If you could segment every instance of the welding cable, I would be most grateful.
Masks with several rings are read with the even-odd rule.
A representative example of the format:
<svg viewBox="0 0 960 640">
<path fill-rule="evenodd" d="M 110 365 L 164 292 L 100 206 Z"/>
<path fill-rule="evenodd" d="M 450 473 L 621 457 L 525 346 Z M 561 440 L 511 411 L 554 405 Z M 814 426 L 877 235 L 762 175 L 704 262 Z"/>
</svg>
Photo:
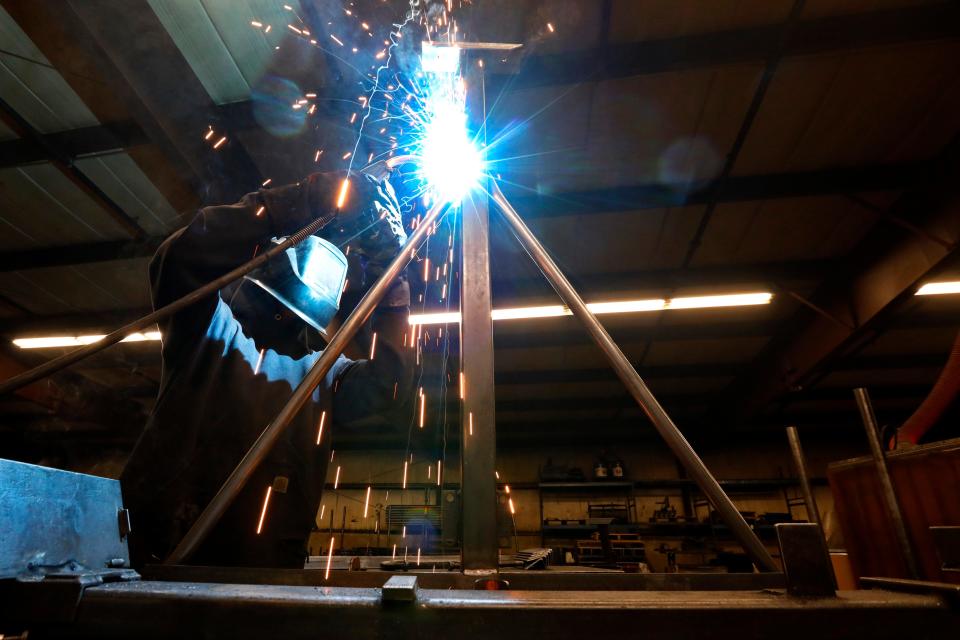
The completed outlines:
<svg viewBox="0 0 960 640">
<path fill-rule="evenodd" d="M 97 342 L 91 343 L 8 379 L 0 383 L 0 396 L 16 391 L 24 386 L 46 377 L 99 352 L 121 341 L 129 335 L 154 325 L 159 321 L 200 301 L 256 269 L 274 257 L 297 245 L 332 221 L 337 216 L 335 212 L 314 220 L 292 235 L 249 261 L 188 294 L 112 332 Z"/>
</svg>

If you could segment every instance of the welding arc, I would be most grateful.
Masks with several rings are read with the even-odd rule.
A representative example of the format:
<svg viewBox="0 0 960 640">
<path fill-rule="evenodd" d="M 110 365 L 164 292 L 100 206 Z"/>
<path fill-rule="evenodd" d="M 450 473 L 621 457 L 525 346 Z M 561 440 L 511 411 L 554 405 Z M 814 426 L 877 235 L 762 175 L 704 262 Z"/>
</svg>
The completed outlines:
<svg viewBox="0 0 960 640">
<path fill-rule="evenodd" d="M 263 431 L 165 562 L 169 564 L 181 563 L 189 557 L 203 541 L 235 499 L 253 473 L 300 410 L 309 400 L 334 363 L 370 316 L 396 279 L 412 260 L 413 252 L 404 248 L 393 260 L 377 281 L 368 291 L 331 339 L 319 358 L 296 388 L 290 398 L 277 415 Z M 415 248 L 424 240 L 433 224 L 447 208 L 446 202 L 437 202 L 426 214 L 423 220 L 406 243 Z"/>
<path fill-rule="evenodd" d="M 502 193 L 496 182 L 491 180 L 493 199 L 504 219 L 512 229 L 521 244 L 573 314 L 583 325 L 589 335 L 606 356 L 615 372 L 648 417 L 661 436 L 706 496 L 756 565 L 762 571 L 779 571 L 779 567 L 714 477 L 652 393 L 636 370 L 571 284 Z"/>
<path fill-rule="evenodd" d="M 131 334 L 140 331 L 177 312 L 196 303 L 256 269 L 277 255 L 298 244 L 330 222 L 337 214 L 331 213 L 313 221 L 283 241 L 238 267 L 188 294 L 110 333 L 100 340 L 84 346 L 6 380 L 0 383 L 0 396 L 13 392 L 26 385 L 48 376 L 101 351 L 121 341 Z"/>
</svg>

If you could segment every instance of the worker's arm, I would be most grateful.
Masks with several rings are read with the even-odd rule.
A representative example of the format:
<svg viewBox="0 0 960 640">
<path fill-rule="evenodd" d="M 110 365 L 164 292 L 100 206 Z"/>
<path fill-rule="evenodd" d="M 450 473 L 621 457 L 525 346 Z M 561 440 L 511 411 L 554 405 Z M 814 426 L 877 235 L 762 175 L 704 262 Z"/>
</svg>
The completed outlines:
<svg viewBox="0 0 960 640">
<path fill-rule="evenodd" d="M 151 292 L 154 309 L 163 306 L 245 263 L 267 247 L 270 238 L 291 235 L 316 217 L 332 211 L 343 174 L 334 173 L 322 174 L 317 173 L 296 184 L 246 194 L 237 204 L 204 207 L 190 223 L 170 236 L 159 248 L 150 265 Z M 212 295 L 166 320 L 160 328 L 165 337 L 164 348 L 174 344 L 190 344 L 205 330 L 217 303 L 217 293 Z M 361 187 L 351 198 L 340 215 L 344 220 L 356 215 L 354 209 L 365 207 L 370 195 L 368 187 L 358 180 Z"/>
<path fill-rule="evenodd" d="M 410 296 L 408 282 L 403 274 L 392 286 L 375 311 L 372 322 L 363 330 L 363 338 L 357 341 L 373 358 L 352 362 L 338 378 L 334 401 L 334 419 L 341 426 L 359 426 L 370 418 L 388 417 L 392 409 L 400 409 L 409 398 L 413 377 L 412 351 L 404 348 L 405 338 L 410 328 L 408 324 Z M 368 288 L 374 284 L 405 245 L 406 238 L 398 203 L 388 182 L 382 184 L 377 211 L 366 221 L 359 221 L 365 231 L 353 241 L 354 255 L 362 256 L 362 271 L 351 274 L 351 283 L 361 277 L 356 287 L 344 295 L 342 313 L 352 309 Z"/>
<path fill-rule="evenodd" d="M 373 358 L 355 361 L 346 367 L 338 380 L 334 397 L 333 416 L 337 424 L 348 428 L 361 426 L 370 419 L 381 420 L 395 414 L 408 405 L 413 382 L 413 351 L 403 348 L 404 335 L 409 329 L 408 322 L 409 310 L 408 306 L 386 307 L 382 306 L 374 313 L 372 329 L 377 338 L 373 346 Z"/>
</svg>

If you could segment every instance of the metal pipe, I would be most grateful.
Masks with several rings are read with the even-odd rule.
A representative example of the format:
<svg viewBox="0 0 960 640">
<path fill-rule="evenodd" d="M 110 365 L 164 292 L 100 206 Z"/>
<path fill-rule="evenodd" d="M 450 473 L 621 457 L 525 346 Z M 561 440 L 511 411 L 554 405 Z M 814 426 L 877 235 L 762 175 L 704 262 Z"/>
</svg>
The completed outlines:
<svg viewBox="0 0 960 640">
<path fill-rule="evenodd" d="M 797 470 L 808 516 L 810 521 L 822 527 L 822 524 L 817 504 L 814 497 L 810 483 L 804 454 L 802 449 L 796 426 L 788 426 L 786 429 L 789 443 L 795 466 Z"/>
<path fill-rule="evenodd" d="M 635 369 L 607 332 L 501 192 L 496 182 L 492 181 L 494 201 L 528 253 L 578 320 L 582 323 L 593 340 L 604 353 L 618 376 L 646 414 L 665 441 L 709 500 L 759 569 L 766 571 L 778 571 L 779 569 L 770 554 L 654 396 Z"/>
<path fill-rule="evenodd" d="M 161 320 L 215 293 L 227 285 L 256 269 L 277 255 L 298 244 L 327 224 L 334 218 L 333 214 L 316 219 L 280 243 L 242 265 L 176 300 L 146 315 L 123 326 L 107 335 L 99 341 L 91 343 L 6 380 L 0 383 L 0 396 L 13 392 L 31 383 L 53 374 L 77 362 L 95 354 L 121 341 L 131 334 L 152 326 Z"/>
<path fill-rule="evenodd" d="M 868 441 L 877 469 L 881 492 L 890 516 L 896 538 L 900 547 L 906 570 L 910 578 L 919 579 L 918 566 L 912 549 L 898 500 L 889 472 L 886 458 L 881 444 L 875 415 L 866 388 L 855 388 L 854 394 L 866 432 Z"/>
<path fill-rule="evenodd" d="M 415 249 L 426 237 L 433 224 L 440 216 L 446 207 L 445 203 L 439 202 L 429 210 L 406 244 L 414 249 L 404 248 L 393 260 L 379 279 L 369 290 L 334 335 L 320 357 L 294 391 L 291 397 L 273 420 L 264 430 L 226 480 L 216 495 L 200 515 L 166 561 L 167 565 L 181 563 L 191 555 L 205 538 L 235 499 L 257 467 L 272 449 L 275 443 L 291 421 L 310 398 L 313 392 L 358 331 L 367 320 L 395 280 L 411 260 Z"/>
</svg>

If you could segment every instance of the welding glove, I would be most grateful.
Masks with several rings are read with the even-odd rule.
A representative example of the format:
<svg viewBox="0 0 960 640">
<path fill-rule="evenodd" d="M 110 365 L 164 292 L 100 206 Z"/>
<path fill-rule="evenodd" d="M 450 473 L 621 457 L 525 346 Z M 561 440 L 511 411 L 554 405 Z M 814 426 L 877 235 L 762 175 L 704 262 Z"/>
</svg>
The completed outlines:
<svg viewBox="0 0 960 640">
<path fill-rule="evenodd" d="M 364 290 L 375 282 L 404 246 L 407 238 L 403 225 L 399 202 L 391 185 L 386 179 L 379 180 L 369 175 L 357 173 L 351 176 L 349 188 L 344 203 L 333 222 L 324 229 L 321 235 L 336 245 L 347 255 L 350 266 L 348 276 L 350 288 Z M 335 206 L 345 172 L 311 174 L 305 181 L 308 201 L 316 216 L 322 215 Z M 402 275 L 381 304 L 392 307 L 409 305 L 409 287 Z"/>
</svg>

